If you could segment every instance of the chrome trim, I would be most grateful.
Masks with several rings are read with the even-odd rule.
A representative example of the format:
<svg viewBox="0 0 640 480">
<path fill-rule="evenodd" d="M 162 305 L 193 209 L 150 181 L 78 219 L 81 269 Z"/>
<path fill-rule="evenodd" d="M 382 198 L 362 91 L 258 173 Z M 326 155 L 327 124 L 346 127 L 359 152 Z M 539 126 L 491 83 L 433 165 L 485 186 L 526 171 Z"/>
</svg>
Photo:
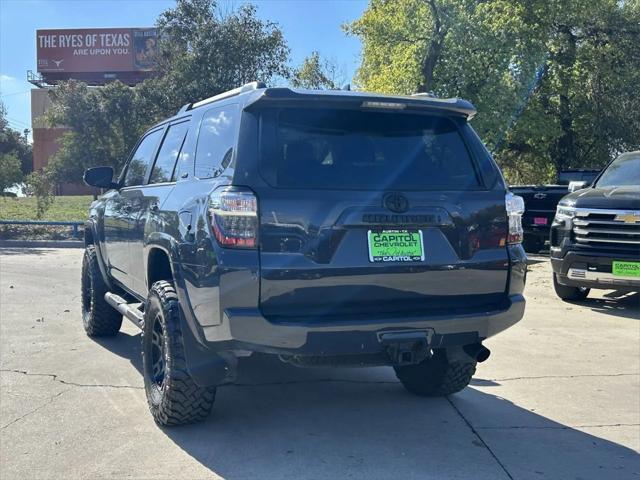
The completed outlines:
<svg viewBox="0 0 640 480">
<path fill-rule="evenodd" d="M 587 229 L 575 227 L 574 232 L 581 235 L 588 234 L 596 234 L 600 233 L 607 234 L 632 235 L 640 235 L 640 228 L 636 231 L 630 230 L 603 229 Z"/>
<path fill-rule="evenodd" d="M 616 245 L 623 249 L 632 246 L 640 245 L 640 222 L 626 222 L 616 218 L 621 217 L 630 217 L 640 219 L 640 210 L 625 210 L 595 209 L 579 208 L 573 210 L 572 231 L 575 241 L 583 246 L 610 245 Z M 598 219 L 598 215 L 606 217 Z"/>
<path fill-rule="evenodd" d="M 611 273 L 591 271 L 583 269 L 570 268 L 566 276 L 570 279 L 594 281 L 601 283 L 607 283 L 611 284 L 622 283 L 627 284 L 630 280 L 633 284 L 637 283 L 640 286 L 640 278 L 636 277 L 620 276 L 615 276 Z"/>
<path fill-rule="evenodd" d="M 577 216 L 587 216 L 590 214 L 600 214 L 617 215 L 621 214 L 640 215 L 640 210 L 634 210 L 618 209 L 614 210 L 608 209 L 597 209 L 583 208 L 579 208 L 568 206 L 563 206 L 559 205 L 560 207 L 565 208 L 570 208 L 574 210 Z"/>
<path fill-rule="evenodd" d="M 616 239 L 611 239 L 595 238 L 589 237 L 591 238 L 576 237 L 576 242 L 585 242 L 589 243 L 590 242 L 613 243 L 632 244 L 636 244 L 640 245 L 640 239 L 636 240 Z"/>
<path fill-rule="evenodd" d="M 614 225 L 623 226 L 636 226 L 635 224 L 623 223 L 625 222 L 610 220 L 602 220 L 598 219 L 594 220 L 586 220 L 574 218 L 573 220 L 573 224 L 579 226 L 586 226 L 590 224 Z M 640 226 L 640 224 L 636 225 Z"/>
</svg>

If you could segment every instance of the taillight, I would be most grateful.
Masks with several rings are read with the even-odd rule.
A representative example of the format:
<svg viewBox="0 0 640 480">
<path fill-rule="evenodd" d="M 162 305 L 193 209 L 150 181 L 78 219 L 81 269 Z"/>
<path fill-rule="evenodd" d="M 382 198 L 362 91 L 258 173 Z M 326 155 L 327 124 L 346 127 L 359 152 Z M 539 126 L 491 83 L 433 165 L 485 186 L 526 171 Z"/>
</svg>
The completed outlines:
<svg viewBox="0 0 640 480">
<path fill-rule="evenodd" d="M 235 187 L 228 187 L 214 191 L 210 196 L 209 211 L 212 231 L 219 244 L 224 247 L 239 248 L 256 248 L 258 231 L 257 198 L 251 190 Z"/>
<path fill-rule="evenodd" d="M 507 243 L 512 244 L 516 244 L 521 243 L 523 239 L 522 216 L 525 210 L 525 204 L 523 198 L 508 192 L 505 196 L 505 203 L 508 220 L 508 228 Z"/>
</svg>

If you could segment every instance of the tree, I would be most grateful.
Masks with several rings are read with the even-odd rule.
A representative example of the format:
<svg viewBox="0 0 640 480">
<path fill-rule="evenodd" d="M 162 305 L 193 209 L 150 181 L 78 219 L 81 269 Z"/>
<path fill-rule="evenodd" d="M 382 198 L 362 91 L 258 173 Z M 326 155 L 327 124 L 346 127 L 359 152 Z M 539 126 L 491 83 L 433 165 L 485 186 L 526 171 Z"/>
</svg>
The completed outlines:
<svg viewBox="0 0 640 480">
<path fill-rule="evenodd" d="M 49 122 L 54 125 L 64 125 L 69 129 L 62 137 L 59 143 L 60 149 L 48 165 L 57 181 L 80 181 L 86 168 L 101 165 L 109 165 L 119 171 L 138 138 L 155 120 L 145 107 L 147 101 L 141 97 L 139 90 L 131 88 L 119 82 L 112 82 L 101 88 L 92 88 L 82 83 L 71 81 L 57 86 L 52 92 L 53 105 L 48 115 Z"/>
<path fill-rule="evenodd" d="M 0 101 L 0 155 L 13 155 L 18 158 L 22 174 L 25 175 L 31 172 L 33 168 L 32 147 L 28 140 L 29 129 L 22 132 L 17 131 L 10 128 L 6 115 L 6 109 Z"/>
<path fill-rule="evenodd" d="M 373 0 L 361 18 L 345 27 L 348 32 L 359 37 L 363 43 L 362 61 L 355 80 L 364 89 L 389 93 L 408 94 L 419 92 L 431 92 L 443 97 L 464 97 L 474 102 L 480 113 L 475 121 L 475 126 L 489 145 L 496 144 L 499 131 L 524 92 L 542 56 L 537 50 L 536 35 L 522 33 L 528 28 L 517 2 L 494 0 L 479 2 L 471 0 Z M 522 41 L 513 41 L 518 34 Z"/>
<path fill-rule="evenodd" d="M 339 89 L 344 82 L 344 74 L 336 64 L 336 63 L 325 59 L 321 59 L 319 52 L 313 51 L 309 56 L 305 58 L 300 66 L 292 71 L 291 85 L 296 88 L 319 89 Z"/>
<path fill-rule="evenodd" d="M 175 8 L 166 10 L 158 19 L 159 40 L 157 61 L 159 77 L 144 83 L 141 88 L 152 104 L 160 106 L 161 116 L 174 112 L 184 104 L 206 98 L 253 81 L 269 82 L 280 77 L 286 77 L 290 74 L 287 65 L 289 50 L 282 32 L 277 24 L 259 19 L 254 6 L 244 5 L 227 13 L 221 13 L 215 0 L 177 0 Z"/>
<path fill-rule="evenodd" d="M 175 114 L 182 105 L 209 97 L 254 80 L 270 81 L 278 76 L 288 74 L 287 63 L 289 51 L 281 31 L 276 24 L 258 19 L 254 6 L 244 6 L 227 14 L 220 13 L 215 0 L 178 0 L 175 8 L 166 10 L 158 19 L 159 36 L 157 61 L 158 76 L 131 88 L 119 82 L 113 82 L 99 88 L 92 88 L 75 81 L 63 83 L 53 89 L 52 97 L 54 105 L 49 116 L 50 125 L 63 125 L 69 128 L 60 141 L 60 149 L 50 165 L 58 181 L 80 181 L 86 168 L 98 165 L 111 165 L 118 172 L 140 135 L 157 121 Z"/>
<path fill-rule="evenodd" d="M 21 182 L 23 175 L 21 169 L 20 161 L 14 153 L 2 153 L 0 156 L 0 194 L 6 190 Z"/>
<path fill-rule="evenodd" d="M 41 219 L 54 201 L 56 199 L 53 195 L 53 178 L 50 170 L 44 169 L 45 170 L 35 171 L 26 176 L 25 181 L 27 193 L 28 195 L 36 196 L 36 218 Z"/>
<path fill-rule="evenodd" d="M 640 27 L 640 8 L 637 1 L 596 0 L 404 0 L 373 0 L 362 17 L 344 28 L 361 39 L 363 43 L 363 59 L 356 78 L 359 85 L 368 90 L 407 94 L 419 91 L 432 91 L 441 96 L 459 96 L 473 101 L 479 112 L 473 125 L 501 164 L 510 180 L 550 181 L 558 170 L 569 167 L 600 167 L 620 151 L 639 148 L 640 142 L 640 105 L 637 93 L 640 86 L 640 56 L 638 48 Z"/>
</svg>

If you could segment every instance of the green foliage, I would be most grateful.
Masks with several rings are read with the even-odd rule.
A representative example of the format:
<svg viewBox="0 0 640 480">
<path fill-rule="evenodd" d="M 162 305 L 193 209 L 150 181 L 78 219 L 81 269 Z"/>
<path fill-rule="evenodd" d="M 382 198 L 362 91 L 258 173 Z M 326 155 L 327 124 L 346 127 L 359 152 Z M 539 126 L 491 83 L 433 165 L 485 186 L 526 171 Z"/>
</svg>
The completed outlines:
<svg viewBox="0 0 640 480">
<path fill-rule="evenodd" d="M 294 88 L 318 89 L 339 89 L 344 82 L 344 76 L 336 64 L 326 59 L 321 59 L 319 52 L 313 51 L 309 56 L 304 59 L 302 64 L 292 72 L 291 83 Z"/>
<path fill-rule="evenodd" d="M 15 153 L 0 153 L 0 193 L 13 186 L 21 182 L 23 175 L 21 169 L 20 161 Z"/>
<path fill-rule="evenodd" d="M 258 18 L 254 6 L 244 6 L 226 15 L 219 13 L 216 0 L 178 0 L 175 7 L 164 12 L 158 19 L 159 38 L 157 62 L 159 75 L 132 88 L 117 81 L 100 88 L 91 88 L 80 82 L 67 82 L 56 87 L 52 93 L 54 104 L 48 119 L 51 125 L 63 125 L 69 128 L 60 142 L 60 149 L 50 165 L 56 181 L 81 181 L 85 168 L 100 165 L 113 166 L 116 172 L 120 171 L 129 153 L 142 133 L 159 120 L 175 114 L 182 105 L 206 98 L 254 80 L 269 81 L 280 76 L 288 75 L 287 62 L 289 51 L 281 31 L 277 25 Z"/>
<path fill-rule="evenodd" d="M 42 219 L 45 213 L 51 206 L 55 199 L 53 192 L 54 183 L 51 172 L 47 170 L 40 171 L 35 171 L 29 174 L 25 179 L 27 194 L 36 197 L 36 219 Z"/>
<path fill-rule="evenodd" d="M 504 168 L 509 181 L 548 181 L 555 171 L 573 167 L 600 167 L 619 152 L 640 148 L 640 99 L 637 93 L 640 87 L 640 2 L 608 0 L 434 0 L 372 0 L 362 17 L 344 28 L 347 32 L 359 37 L 363 44 L 363 57 L 356 79 L 359 86 L 367 90 L 406 94 L 431 90 L 439 96 L 468 98 L 479 110 L 474 126 Z"/>
<path fill-rule="evenodd" d="M 159 107 L 161 117 L 174 112 L 184 104 L 206 98 L 256 80 L 269 82 L 276 78 L 289 76 L 287 65 L 289 50 L 282 32 L 277 24 L 259 19 L 254 6 L 246 4 L 227 14 L 220 13 L 216 0 L 177 0 L 175 8 L 167 10 L 160 15 L 157 24 L 159 31 L 159 53 L 157 59 L 159 77 L 140 86 L 151 104 Z"/>
<path fill-rule="evenodd" d="M 91 88 L 82 83 L 72 81 L 61 84 L 52 91 L 53 106 L 49 113 L 49 122 L 54 125 L 64 125 L 69 128 L 60 141 L 60 149 L 49 165 L 57 181 L 80 181 L 86 168 L 101 165 L 109 165 L 119 171 L 138 138 L 155 120 L 152 116 L 148 115 L 146 107 L 147 102 L 137 89 L 133 89 L 119 82 L 112 82 L 101 88 Z"/>
<path fill-rule="evenodd" d="M 28 139 L 29 130 L 24 130 L 23 132 L 19 132 L 10 128 L 6 116 L 6 109 L 0 101 L 0 156 L 8 155 L 17 157 L 19 162 L 20 169 L 23 175 L 30 173 L 33 168 L 32 149 Z M 1 164 L 0 168 L 4 168 Z M 14 183 L 18 183 L 19 180 Z"/>
</svg>

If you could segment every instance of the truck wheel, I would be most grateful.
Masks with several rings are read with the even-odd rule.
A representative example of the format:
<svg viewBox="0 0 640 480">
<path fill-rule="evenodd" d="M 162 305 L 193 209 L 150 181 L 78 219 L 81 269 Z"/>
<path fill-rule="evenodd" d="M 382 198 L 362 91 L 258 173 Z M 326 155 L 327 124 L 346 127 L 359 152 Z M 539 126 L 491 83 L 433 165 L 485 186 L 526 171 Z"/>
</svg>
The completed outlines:
<svg viewBox="0 0 640 480">
<path fill-rule="evenodd" d="M 526 252 L 531 253 L 538 253 L 542 249 L 544 245 L 544 241 L 540 238 L 536 236 L 526 235 L 525 234 L 523 242 L 523 247 Z"/>
<path fill-rule="evenodd" d="M 554 289 L 558 297 L 566 301 L 577 301 L 586 299 L 590 291 L 590 289 L 586 287 L 575 287 L 563 285 L 559 283 L 557 279 L 557 276 L 554 272 L 553 277 L 553 283 Z"/>
<path fill-rule="evenodd" d="M 112 336 L 117 334 L 120 329 L 122 322 L 122 315 L 114 309 L 105 301 L 104 296 L 108 290 L 101 273 L 99 269 L 97 254 L 93 245 L 89 245 L 85 250 L 83 258 L 81 281 L 81 295 L 83 324 L 87 335 L 94 337 L 101 336 Z"/>
<path fill-rule="evenodd" d="M 394 367 L 397 377 L 405 388 L 411 393 L 421 396 L 446 396 L 461 391 L 469 384 L 476 369 L 476 361 L 463 362 L 458 360 L 448 361 L 445 349 L 435 350 L 433 356 L 424 360 L 420 364 L 405 366 L 398 366 Z"/>
<path fill-rule="evenodd" d="M 142 338 L 143 370 L 145 389 L 149 408 L 157 424 L 164 426 L 187 424 L 204 420 L 209 414 L 213 405 L 216 391 L 215 387 L 199 387 L 187 371 L 182 335 L 180 325 L 180 308 L 174 287 L 168 281 L 158 281 L 152 285 L 147 299 Z"/>
</svg>

